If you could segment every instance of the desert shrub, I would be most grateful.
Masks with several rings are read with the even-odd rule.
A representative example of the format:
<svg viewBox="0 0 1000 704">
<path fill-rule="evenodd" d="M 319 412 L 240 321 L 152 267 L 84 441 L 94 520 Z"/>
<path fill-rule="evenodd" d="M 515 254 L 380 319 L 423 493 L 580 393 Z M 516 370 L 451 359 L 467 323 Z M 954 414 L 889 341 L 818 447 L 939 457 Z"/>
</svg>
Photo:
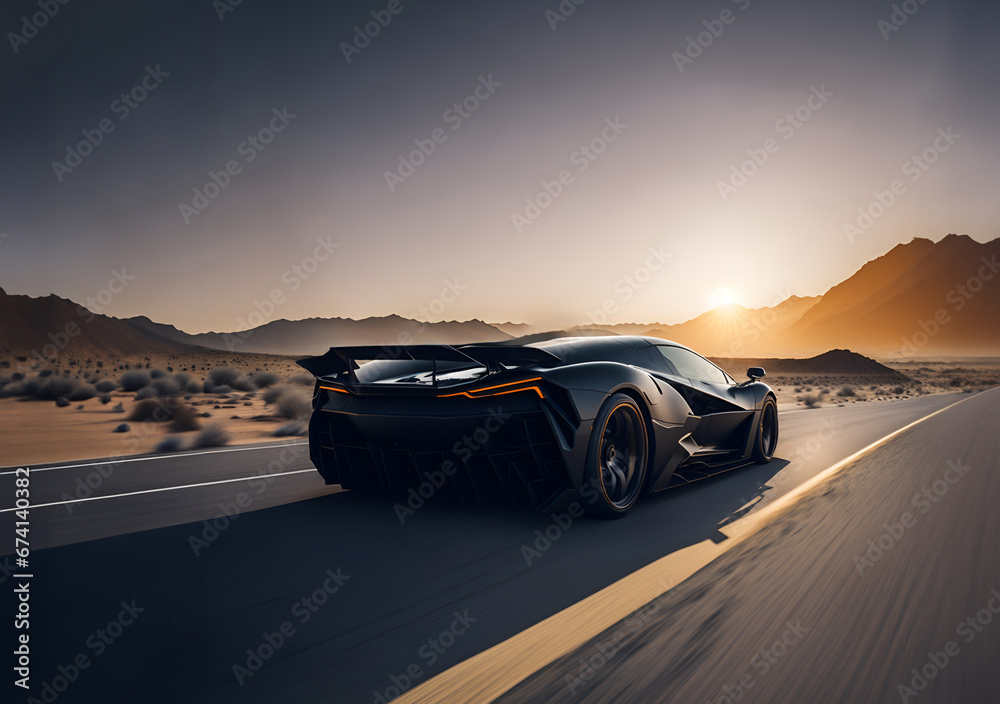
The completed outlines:
<svg viewBox="0 0 1000 704">
<path fill-rule="evenodd" d="M 122 423 L 117 425 L 115 429 L 111 432 L 118 433 L 124 433 L 129 432 L 131 426 L 127 423 Z"/>
<path fill-rule="evenodd" d="M 307 392 L 291 389 L 280 396 L 275 405 L 276 414 L 281 417 L 289 419 L 302 418 L 307 418 L 310 414 L 312 410 L 312 402 L 311 397 Z"/>
<path fill-rule="evenodd" d="M 127 392 L 135 392 L 148 385 L 151 381 L 151 377 L 147 372 L 139 370 L 131 370 L 124 373 L 120 378 L 119 383 L 122 389 Z"/>
<path fill-rule="evenodd" d="M 949 384 L 951 387 L 955 387 L 962 386 L 964 383 L 963 378 L 955 377 L 950 380 Z"/>
<path fill-rule="evenodd" d="M 289 378 L 289 383 L 310 386 L 310 387 L 314 385 L 315 379 L 312 375 L 306 374 L 296 374 Z"/>
<path fill-rule="evenodd" d="M 173 422 L 180 419 L 182 425 L 189 425 L 193 420 L 194 410 L 189 406 L 171 398 L 152 398 L 139 401 L 134 405 L 128 419 L 136 421 Z"/>
<path fill-rule="evenodd" d="M 213 388 L 211 393 L 219 395 L 227 395 L 232 393 L 232 389 L 227 385 L 221 385 Z"/>
<path fill-rule="evenodd" d="M 173 435 L 164 437 L 155 447 L 156 452 L 164 452 L 168 453 L 172 452 L 176 452 L 183 449 L 183 440 L 178 436 Z"/>
<path fill-rule="evenodd" d="M 113 407 L 112 407 L 111 411 L 115 413 L 120 413 L 124 412 L 124 408 L 122 403 L 120 402 Z"/>
<path fill-rule="evenodd" d="M 265 402 L 274 405 L 275 414 L 280 417 L 291 419 L 308 417 L 312 410 L 312 404 L 311 395 L 301 387 L 289 385 L 269 387 L 264 393 L 262 397 Z"/>
<path fill-rule="evenodd" d="M 901 395 L 905 393 L 906 391 L 905 387 L 901 386 L 897 386 L 892 389 L 892 393 L 896 395 Z"/>
<path fill-rule="evenodd" d="M 95 388 L 98 393 L 110 393 L 118 388 L 118 384 L 112 380 L 106 379 L 99 381 L 95 384 Z"/>
<path fill-rule="evenodd" d="M 11 381 L 0 389 L 0 398 L 18 396 L 24 395 L 24 383 L 20 381 Z"/>
<path fill-rule="evenodd" d="M 202 391 L 202 384 L 195 380 L 191 380 L 186 383 L 184 387 L 184 391 L 189 394 L 193 394 L 198 393 Z"/>
<path fill-rule="evenodd" d="M 177 384 L 181 389 L 186 388 L 188 384 L 191 380 L 191 376 L 187 373 L 179 372 L 181 373 L 174 374 L 172 378 Z"/>
<path fill-rule="evenodd" d="M 237 369 L 230 367 L 219 367 L 211 370 L 208 375 L 207 381 L 211 383 L 213 387 L 222 385 L 231 386 L 241 375 Z"/>
<path fill-rule="evenodd" d="M 151 379 L 159 379 L 166 378 L 169 374 L 163 370 L 158 368 L 150 369 L 150 375 Z"/>
<path fill-rule="evenodd" d="M 171 431 L 176 432 L 184 432 L 198 430 L 201 426 L 197 419 L 197 412 L 191 406 L 180 404 L 174 408 L 170 426 Z"/>
<path fill-rule="evenodd" d="M 219 423 L 213 423 L 204 427 L 195 438 L 193 443 L 193 447 L 213 447 L 226 445 L 230 439 L 230 435 Z"/>
<path fill-rule="evenodd" d="M 83 383 L 79 385 L 67 398 L 71 401 L 80 401 L 92 398 L 96 395 L 95 389 L 92 385 Z"/>
<path fill-rule="evenodd" d="M 181 394 L 181 386 L 175 380 L 168 377 L 162 377 L 153 380 L 150 386 L 155 392 L 157 396 L 165 397 L 166 396 L 175 396 Z"/>
<path fill-rule="evenodd" d="M 154 398 L 158 396 L 155 390 L 151 386 L 147 386 L 142 388 L 137 391 L 134 397 L 134 400 L 137 401 Z"/>
<path fill-rule="evenodd" d="M 47 369 L 43 369 L 38 372 L 38 377 L 41 378 L 46 378 L 52 375 L 53 371 L 53 370 L 49 369 L 45 368 Z"/>
<path fill-rule="evenodd" d="M 70 405 L 70 401 L 63 397 L 60 397 L 55 400 L 56 407 L 66 407 Z"/>
<path fill-rule="evenodd" d="M 103 405 L 110 403 L 112 399 L 110 395 L 101 395 L 99 398 L 100 403 Z"/>
<path fill-rule="evenodd" d="M 280 377 L 276 374 L 272 372 L 259 372 L 253 376 L 253 381 L 257 388 L 267 388 L 276 384 L 280 381 Z"/>
<path fill-rule="evenodd" d="M 807 394 L 800 399 L 807 408 L 813 408 L 818 407 L 822 399 L 821 395 L 811 394 Z"/>
<path fill-rule="evenodd" d="M 26 379 L 22 383 L 22 391 L 20 395 L 36 397 L 41 397 L 41 392 L 43 384 L 47 382 L 37 377 L 31 377 Z"/>
<path fill-rule="evenodd" d="M 853 397 L 856 393 L 854 387 L 850 385 L 843 385 L 837 392 L 837 396 L 842 397 Z"/>
<path fill-rule="evenodd" d="M 292 421 L 283 424 L 272 432 L 272 436 L 278 437 L 297 436 L 302 436 L 307 434 L 305 425 L 296 421 Z"/>
<path fill-rule="evenodd" d="M 289 387 L 285 386 L 272 386 L 265 391 L 262 398 L 266 404 L 274 404 L 278 399 Z"/>
<path fill-rule="evenodd" d="M 232 389 L 244 392 L 250 391 L 256 388 L 251 377 L 244 374 L 233 380 L 229 385 Z"/>
</svg>

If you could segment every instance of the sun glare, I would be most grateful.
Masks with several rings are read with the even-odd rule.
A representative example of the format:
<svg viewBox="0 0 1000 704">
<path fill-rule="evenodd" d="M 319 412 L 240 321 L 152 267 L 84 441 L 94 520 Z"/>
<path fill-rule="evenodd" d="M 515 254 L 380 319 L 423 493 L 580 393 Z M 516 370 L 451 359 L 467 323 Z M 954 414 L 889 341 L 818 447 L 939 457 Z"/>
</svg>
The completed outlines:
<svg viewBox="0 0 1000 704">
<path fill-rule="evenodd" d="M 735 292 L 728 288 L 719 288 L 711 296 L 711 307 L 726 306 L 730 306 L 737 302 L 737 297 Z"/>
</svg>

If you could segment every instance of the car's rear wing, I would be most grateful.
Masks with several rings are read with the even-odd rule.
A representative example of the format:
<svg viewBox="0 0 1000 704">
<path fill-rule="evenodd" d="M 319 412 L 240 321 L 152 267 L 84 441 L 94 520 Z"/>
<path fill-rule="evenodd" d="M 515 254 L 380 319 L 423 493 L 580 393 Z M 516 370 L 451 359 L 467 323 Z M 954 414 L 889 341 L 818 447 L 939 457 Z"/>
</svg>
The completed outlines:
<svg viewBox="0 0 1000 704">
<path fill-rule="evenodd" d="M 459 347 L 447 345 L 413 345 L 409 346 L 355 346 L 333 347 L 324 355 L 296 360 L 298 364 L 316 377 L 336 375 L 346 372 L 353 374 L 360 361 L 431 361 L 432 371 L 437 372 L 437 365 L 439 361 L 451 367 L 467 364 L 485 366 L 492 371 L 499 370 L 501 364 L 505 367 L 532 366 L 551 366 L 561 363 L 560 357 L 538 348 L 508 345 L 464 345 Z"/>
</svg>

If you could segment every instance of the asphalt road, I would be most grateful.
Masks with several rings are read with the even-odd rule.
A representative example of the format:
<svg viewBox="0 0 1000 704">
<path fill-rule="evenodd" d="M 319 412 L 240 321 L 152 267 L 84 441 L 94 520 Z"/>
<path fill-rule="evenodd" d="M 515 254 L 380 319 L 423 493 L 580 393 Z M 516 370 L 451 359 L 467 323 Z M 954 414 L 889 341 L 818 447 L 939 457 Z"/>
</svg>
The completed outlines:
<svg viewBox="0 0 1000 704">
<path fill-rule="evenodd" d="M 634 616 L 613 626 L 513 688 L 498 702 L 851 702 L 984 703 L 1000 701 L 1000 444 L 1000 390 L 993 389 L 938 415 L 870 452 L 752 536 Z"/>
<path fill-rule="evenodd" d="M 86 661 L 58 701 L 294 701 L 299 702 L 378 701 L 421 683 L 461 661 L 500 642 L 669 553 L 719 535 L 719 527 L 785 493 L 839 459 L 902 426 L 961 398 L 952 396 L 784 413 L 778 459 L 767 466 L 745 468 L 692 486 L 646 498 L 625 521 L 578 520 L 563 529 L 547 549 L 527 560 L 523 550 L 553 523 L 547 515 L 426 505 L 402 522 L 390 506 L 341 493 L 260 510 L 248 480 L 75 503 L 72 514 L 61 504 L 32 510 L 32 536 L 39 532 L 58 547 L 32 553 L 32 638 L 37 647 L 32 692 L 61 683 L 75 661 Z M 219 453 L 213 481 L 252 476 L 262 457 Z M 33 486 L 58 498 L 86 467 L 33 473 Z M 134 469 L 115 471 L 101 489 L 108 495 L 133 491 L 152 469 L 136 462 Z M 293 486 L 308 474 L 275 477 L 261 496 L 279 503 L 314 489 Z M 185 487 L 209 476 L 193 465 L 169 466 L 169 485 Z M 997 458 L 995 420 L 992 434 L 979 431 L 971 444 L 984 459 Z M 236 503 L 243 492 L 252 502 L 234 518 L 188 523 L 220 515 L 219 505 Z M 937 416 L 945 419 L 992 396 L 985 394 Z M 5 614 L 13 604 L 7 575 L 0 587 Z M 727 653 L 741 635 L 711 641 Z M 751 591 L 741 588 L 742 597 L 755 608 L 774 599 L 753 600 Z M 982 426 L 996 409 L 995 401 L 974 419 Z M 966 425 L 965 412 L 951 424 L 951 439 Z M 912 466 L 923 472 L 937 467 L 923 457 Z M 73 544 L 74 540 L 117 532 L 123 535 Z M 967 526 L 979 528 L 980 515 L 960 516 Z M 779 577 L 793 583 L 791 566 L 778 568 Z M 881 515 L 861 515 L 857 523 L 879 522 Z"/>
</svg>

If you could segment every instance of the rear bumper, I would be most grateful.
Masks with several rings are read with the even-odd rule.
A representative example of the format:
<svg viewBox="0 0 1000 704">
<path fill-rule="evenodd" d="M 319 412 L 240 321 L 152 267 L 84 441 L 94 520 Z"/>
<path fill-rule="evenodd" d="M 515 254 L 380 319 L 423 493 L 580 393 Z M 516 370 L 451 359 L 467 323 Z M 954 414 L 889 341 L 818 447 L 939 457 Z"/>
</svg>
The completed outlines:
<svg viewBox="0 0 1000 704">
<path fill-rule="evenodd" d="M 559 422 L 550 401 L 529 393 L 487 398 L 447 398 L 332 394 L 314 411 L 309 427 L 310 457 L 328 484 L 382 493 L 398 499 L 410 498 L 413 491 L 425 499 L 440 493 L 466 503 L 505 503 L 544 510 L 575 485 L 567 468 L 575 441 L 575 429 Z"/>
</svg>

